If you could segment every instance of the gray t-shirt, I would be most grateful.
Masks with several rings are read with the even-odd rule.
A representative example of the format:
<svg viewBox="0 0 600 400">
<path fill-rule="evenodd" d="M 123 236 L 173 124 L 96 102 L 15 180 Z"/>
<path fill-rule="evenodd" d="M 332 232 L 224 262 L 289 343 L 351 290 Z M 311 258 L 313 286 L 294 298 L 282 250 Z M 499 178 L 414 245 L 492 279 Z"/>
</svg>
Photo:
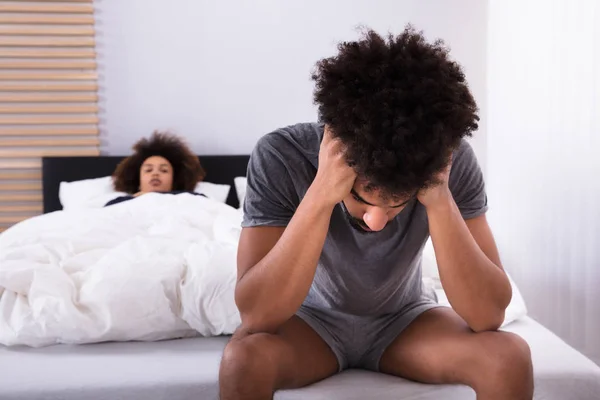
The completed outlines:
<svg viewBox="0 0 600 400">
<path fill-rule="evenodd" d="M 313 282 L 304 304 L 313 308 L 330 309 L 356 315 L 380 315 L 398 311 L 404 306 L 422 298 L 421 253 L 429 235 L 428 222 L 425 207 L 414 198 L 381 232 L 365 234 L 357 231 L 351 226 L 339 204 L 334 208 L 329 229 Z M 312 123 L 303 123 L 283 128 L 261 137 L 251 155 L 247 176 L 248 180 L 242 227 L 271 226 L 287 226 L 316 175 L 320 145 L 324 131 L 324 125 Z M 469 219 L 484 214 L 487 210 L 487 201 L 482 173 L 474 153 L 468 142 L 464 140 L 453 155 L 453 162 L 449 182 L 450 189 L 463 217 Z"/>
</svg>

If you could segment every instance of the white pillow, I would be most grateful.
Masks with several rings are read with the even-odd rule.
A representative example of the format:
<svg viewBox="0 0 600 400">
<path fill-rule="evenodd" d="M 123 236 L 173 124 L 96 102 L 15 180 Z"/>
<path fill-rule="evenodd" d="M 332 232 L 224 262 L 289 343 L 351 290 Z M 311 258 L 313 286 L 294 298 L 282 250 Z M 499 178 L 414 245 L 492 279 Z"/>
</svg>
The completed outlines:
<svg viewBox="0 0 600 400">
<path fill-rule="evenodd" d="M 101 208 L 109 201 L 118 197 L 127 195 L 127 193 L 114 191 L 112 176 L 105 176 L 105 177 L 81 180 L 70 182 L 61 182 L 59 188 L 59 200 L 64 210 L 76 209 Z M 195 189 L 196 192 L 205 194 L 209 198 L 225 203 L 231 187 L 230 185 L 223 185 L 206 182 L 199 182 Z"/>
<path fill-rule="evenodd" d="M 126 193 L 118 192 L 114 190 L 111 176 L 68 182 L 61 182 L 59 188 L 59 200 L 64 210 L 90 208 L 101 208 L 109 201 L 120 196 L 126 195 Z"/>
<path fill-rule="evenodd" d="M 239 202 L 239 205 L 241 209 L 242 207 L 245 199 L 247 184 L 247 177 L 238 177 L 234 178 L 234 184 Z"/>
<path fill-rule="evenodd" d="M 226 203 L 231 187 L 230 185 L 222 184 L 218 184 L 202 181 L 196 185 L 196 186 L 194 191 L 205 195 L 210 198 L 223 203 Z"/>
<path fill-rule="evenodd" d="M 431 239 L 429 239 L 424 248 L 422 256 L 422 261 L 423 281 L 425 288 L 429 290 L 434 289 L 437 296 L 439 304 L 446 306 L 451 307 L 446 295 L 441 285 L 435 254 Z M 520 291 L 515 283 L 508 273 L 507 273 L 512 289 L 512 299 L 505 312 L 505 318 L 502 327 L 527 315 L 527 308 Z"/>
</svg>

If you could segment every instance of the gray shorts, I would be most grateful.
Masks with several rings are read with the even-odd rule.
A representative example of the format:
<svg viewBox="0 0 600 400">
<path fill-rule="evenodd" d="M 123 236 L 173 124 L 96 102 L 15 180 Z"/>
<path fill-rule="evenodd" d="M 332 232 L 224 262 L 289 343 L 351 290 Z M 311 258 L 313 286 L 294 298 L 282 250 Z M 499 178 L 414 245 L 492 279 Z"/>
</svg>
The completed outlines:
<svg viewBox="0 0 600 400">
<path fill-rule="evenodd" d="M 396 337 L 416 318 L 426 310 L 441 306 L 428 297 L 421 300 L 407 305 L 398 312 L 375 317 L 371 316 L 356 316 L 332 310 L 313 308 L 303 305 L 296 314 L 309 325 L 330 347 L 337 358 L 340 372 L 348 368 L 358 368 L 379 372 L 379 362 L 384 352 Z"/>
</svg>

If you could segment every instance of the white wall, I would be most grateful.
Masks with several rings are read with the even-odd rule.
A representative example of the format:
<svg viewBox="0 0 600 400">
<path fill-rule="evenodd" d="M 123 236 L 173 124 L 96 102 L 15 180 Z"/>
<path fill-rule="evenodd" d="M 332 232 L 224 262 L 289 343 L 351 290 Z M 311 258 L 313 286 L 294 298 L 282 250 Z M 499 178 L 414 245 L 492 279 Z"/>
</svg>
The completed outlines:
<svg viewBox="0 0 600 400">
<path fill-rule="evenodd" d="M 532 315 L 591 356 L 600 357 L 598 296 L 600 253 L 591 246 L 600 242 L 598 203 L 600 197 L 598 165 L 589 163 L 599 145 L 597 136 L 581 136 L 582 129 L 589 129 L 592 102 L 598 110 L 600 88 L 590 88 L 584 103 L 569 90 L 585 90 L 585 80 L 573 81 L 598 69 L 599 56 L 584 58 L 598 42 L 582 41 L 600 33 L 591 30 L 593 12 L 582 11 L 581 4 L 592 4 L 592 0 L 562 1 L 490 1 L 490 41 L 488 45 L 488 1 L 474 0 L 327 0 L 284 1 L 280 0 L 96 0 L 101 93 L 103 152 L 110 154 L 126 154 L 137 139 L 156 129 L 171 129 L 186 137 L 197 153 L 248 153 L 259 136 L 279 126 L 317 119 L 312 100 L 311 68 L 318 59 L 333 54 L 338 40 L 357 38 L 355 27 L 362 24 L 380 31 L 398 32 L 410 21 L 430 38 L 442 37 L 451 47 L 453 55 L 465 68 L 470 84 L 481 109 L 482 127 L 472 142 L 486 172 L 491 206 L 490 219 L 506 265 L 522 289 Z M 560 47 L 551 47 L 562 34 L 566 38 Z M 573 119 L 560 119 L 565 108 Z M 557 62 L 566 59 L 572 60 L 567 66 Z M 596 111 L 595 130 L 600 129 Z M 581 49 L 571 43 L 585 43 Z"/>
<path fill-rule="evenodd" d="M 485 78 L 487 1 L 473 0 L 404 0 L 353 1 L 343 0 L 311 0 L 297 1 L 263 0 L 246 1 L 186 0 L 96 0 L 101 93 L 103 152 L 110 154 L 128 154 L 134 141 L 156 129 L 171 129 L 186 137 L 197 153 L 248 153 L 260 136 L 278 127 L 304 121 L 316 121 L 316 110 L 312 103 L 311 71 L 317 59 L 334 54 L 336 43 L 342 39 L 357 38 L 356 26 L 363 24 L 382 32 L 400 32 L 409 21 L 431 38 L 442 38 L 451 46 L 454 57 L 465 67 L 472 89 L 485 117 Z M 484 126 L 473 142 L 483 164 L 485 160 L 485 131 Z"/>
<path fill-rule="evenodd" d="M 501 1 L 490 2 L 488 75 L 489 79 L 487 177 L 491 207 L 489 216 L 505 265 L 521 289 L 531 315 L 581 351 L 600 362 L 600 169 L 600 46 L 600 9 L 596 0 L 561 0 Z"/>
</svg>

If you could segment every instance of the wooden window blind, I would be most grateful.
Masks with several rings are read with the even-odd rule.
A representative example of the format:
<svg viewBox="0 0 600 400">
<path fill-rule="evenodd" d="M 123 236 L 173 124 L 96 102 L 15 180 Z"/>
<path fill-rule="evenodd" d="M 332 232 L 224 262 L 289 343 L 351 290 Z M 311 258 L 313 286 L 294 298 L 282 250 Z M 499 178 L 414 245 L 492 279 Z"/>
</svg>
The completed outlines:
<svg viewBox="0 0 600 400">
<path fill-rule="evenodd" d="M 93 5 L 92 0 L 34 1 L 0 1 L 0 232 L 19 221 L 42 213 L 41 156 L 94 156 L 99 155 L 97 86 L 97 78 Z"/>
</svg>

